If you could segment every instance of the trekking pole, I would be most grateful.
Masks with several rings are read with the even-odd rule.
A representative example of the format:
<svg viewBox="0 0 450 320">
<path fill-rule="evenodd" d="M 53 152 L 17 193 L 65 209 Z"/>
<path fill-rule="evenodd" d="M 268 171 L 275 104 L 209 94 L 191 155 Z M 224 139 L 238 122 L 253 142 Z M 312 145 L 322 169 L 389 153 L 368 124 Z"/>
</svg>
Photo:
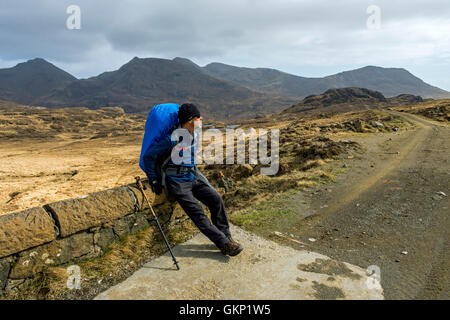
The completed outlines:
<svg viewBox="0 0 450 320">
<path fill-rule="evenodd" d="M 137 185 L 146 200 L 147 203 L 161 233 L 163 237 L 165 243 L 169 250 L 175 265 L 176 265 L 178 271 L 179 270 L 180 270 L 178 263 L 173 253 L 164 233 L 156 215 L 144 191 L 144 188 L 142 184 L 141 180 L 139 176 L 138 176 L 136 177 L 135 177 Z"/>
</svg>

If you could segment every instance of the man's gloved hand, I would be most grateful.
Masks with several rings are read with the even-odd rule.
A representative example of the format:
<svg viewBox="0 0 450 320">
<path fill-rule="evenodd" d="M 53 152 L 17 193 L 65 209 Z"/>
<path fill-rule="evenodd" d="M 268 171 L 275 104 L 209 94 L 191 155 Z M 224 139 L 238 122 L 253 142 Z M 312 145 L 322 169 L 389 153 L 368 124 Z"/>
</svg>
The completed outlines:
<svg viewBox="0 0 450 320">
<path fill-rule="evenodd" d="M 162 193 L 162 187 L 161 183 L 157 180 L 153 180 L 150 184 L 152 191 L 153 192 L 158 195 Z"/>
</svg>

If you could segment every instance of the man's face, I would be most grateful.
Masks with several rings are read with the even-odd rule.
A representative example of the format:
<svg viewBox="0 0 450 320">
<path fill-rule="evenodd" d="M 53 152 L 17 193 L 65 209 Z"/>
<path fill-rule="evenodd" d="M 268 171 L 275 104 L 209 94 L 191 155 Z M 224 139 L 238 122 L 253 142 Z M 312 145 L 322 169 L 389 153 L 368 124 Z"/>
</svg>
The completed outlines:
<svg viewBox="0 0 450 320">
<path fill-rule="evenodd" d="M 202 124 L 203 117 L 194 117 L 194 118 L 187 122 L 183 127 L 190 131 L 191 135 L 192 133 L 193 135 L 194 129 L 198 129 L 201 128 Z"/>
<path fill-rule="evenodd" d="M 194 124 L 194 129 L 200 129 L 202 127 L 202 123 L 203 117 L 196 117 L 193 119 L 194 121 L 193 120 Z"/>
</svg>

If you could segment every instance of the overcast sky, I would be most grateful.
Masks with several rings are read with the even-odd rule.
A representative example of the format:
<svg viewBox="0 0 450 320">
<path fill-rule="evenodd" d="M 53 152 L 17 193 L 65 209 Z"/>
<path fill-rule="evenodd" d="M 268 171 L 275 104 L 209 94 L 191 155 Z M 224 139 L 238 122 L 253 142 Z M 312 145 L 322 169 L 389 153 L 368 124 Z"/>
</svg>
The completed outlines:
<svg viewBox="0 0 450 320">
<path fill-rule="evenodd" d="M 349 0 L 345 1 L 319 0 L 312 1 L 290 0 L 128 0 L 115 1 L 94 0 L 0 0 L 0 67 L 5 68 L 36 57 L 44 58 L 79 78 L 94 76 L 102 72 L 115 70 L 135 56 L 167 58 L 186 57 L 203 66 L 211 62 L 221 62 L 239 66 L 275 68 L 287 72 L 303 76 L 318 77 L 370 65 L 405 68 L 428 83 L 450 91 L 450 0 Z M 70 15 L 66 13 L 68 5 L 79 5 L 81 12 L 81 29 L 67 29 L 66 22 Z M 366 20 L 375 21 L 374 11 L 366 12 L 372 4 L 380 9 L 380 28 L 368 28 Z"/>
</svg>

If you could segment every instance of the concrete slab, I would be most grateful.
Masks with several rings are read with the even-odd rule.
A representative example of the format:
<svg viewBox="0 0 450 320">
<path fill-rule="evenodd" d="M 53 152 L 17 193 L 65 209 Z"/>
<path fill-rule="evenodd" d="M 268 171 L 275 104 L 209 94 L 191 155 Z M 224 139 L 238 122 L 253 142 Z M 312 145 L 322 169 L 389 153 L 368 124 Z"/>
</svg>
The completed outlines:
<svg viewBox="0 0 450 320">
<path fill-rule="evenodd" d="M 236 257 L 223 256 L 209 240 L 201 234 L 182 244 L 175 247 L 173 251 L 179 262 L 181 270 L 177 271 L 169 253 L 150 261 L 125 281 L 98 295 L 95 299 L 131 299 L 135 300 L 152 299 L 249 299 L 275 299 L 383 299 L 383 290 L 378 284 L 374 286 L 372 279 L 367 276 L 365 270 L 359 267 L 333 260 L 323 255 L 305 250 L 301 251 L 279 244 L 232 226 L 232 236 L 244 246 L 244 251 Z"/>
</svg>

